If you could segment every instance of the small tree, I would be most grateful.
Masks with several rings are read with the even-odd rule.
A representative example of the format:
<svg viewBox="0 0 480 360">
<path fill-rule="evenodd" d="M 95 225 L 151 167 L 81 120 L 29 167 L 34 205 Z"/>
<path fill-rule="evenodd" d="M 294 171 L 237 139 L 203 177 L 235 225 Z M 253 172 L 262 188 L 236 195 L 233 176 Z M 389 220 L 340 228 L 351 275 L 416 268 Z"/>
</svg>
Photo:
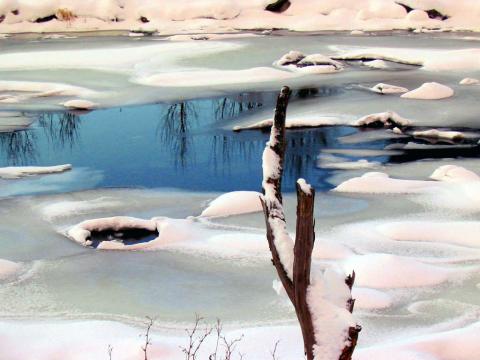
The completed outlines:
<svg viewBox="0 0 480 360">
<path fill-rule="evenodd" d="M 296 238 L 294 244 L 287 232 L 281 190 L 281 184 L 286 143 L 285 138 L 285 123 L 287 106 L 291 90 L 287 87 L 283 87 L 278 97 L 273 124 L 271 130 L 270 139 L 263 153 L 263 194 L 261 198 L 266 224 L 267 238 L 272 257 L 272 262 L 287 294 L 294 307 L 303 335 L 305 353 L 308 360 L 314 360 L 314 347 L 317 341 L 311 308 L 308 303 L 308 292 L 310 285 L 311 259 L 315 239 L 313 210 L 315 191 L 303 180 L 297 181 L 297 209 Z M 357 342 L 358 334 L 362 328 L 358 325 L 348 326 L 345 330 L 344 347 L 339 356 L 338 360 L 350 360 Z M 339 304 L 352 313 L 355 301 L 351 297 L 351 290 L 355 277 L 355 272 L 344 279 L 350 295 L 345 304 Z"/>
</svg>

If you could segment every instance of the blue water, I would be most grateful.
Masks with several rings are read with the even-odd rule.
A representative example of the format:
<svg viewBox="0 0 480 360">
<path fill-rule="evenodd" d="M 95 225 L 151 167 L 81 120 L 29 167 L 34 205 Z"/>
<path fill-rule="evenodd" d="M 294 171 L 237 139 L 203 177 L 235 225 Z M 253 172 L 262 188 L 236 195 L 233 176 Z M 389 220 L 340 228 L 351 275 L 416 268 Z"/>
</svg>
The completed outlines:
<svg viewBox="0 0 480 360">
<path fill-rule="evenodd" d="M 64 191 L 96 187 L 175 188 L 200 191 L 260 190 L 262 176 L 261 157 L 269 132 L 255 131 L 244 131 L 237 133 L 230 130 L 243 115 L 268 108 L 274 109 L 275 93 L 238 94 L 234 96 L 190 101 L 177 104 L 158 104 L 93 111 L 87 114 L 53 113 L 37 113 L 38 120 L 30 130 L 0 134 L 0 165 L 50 165 L 71 163 L 75 169 L 87 169 L 98 175 L 98 180 L 90 184 L 91 177 L 88 173 L 85 180 L 77 179 L 77 185 L 70 188 L 65 183 L 71 180 L 62 180 Z M 284 191 L 293 191 L 298 178 L 303 177 L 321 191 L 333 187 L 327 180 L 333 171 L 316 167 L 316 159 L 323 148 L 384 148 L 389 140 L 376 141 L 369 144 L 353 144 L 343 145 L 337 141 L 338 137 L 354 133 L 360 130 L 348 127 L 325 127 L 317 129 L 292 130 L 287 132 L 288 145 L 285 166 Z M 55 192 L 55 186 L 21 189 L 15 193 Z M 387 162 L 389 157 L 378 157 L 371 160 Z M 49 179 L 61 175 L 48 175 Z M 32 178 L 24 181 L 37 181 Z"/>
</svg>

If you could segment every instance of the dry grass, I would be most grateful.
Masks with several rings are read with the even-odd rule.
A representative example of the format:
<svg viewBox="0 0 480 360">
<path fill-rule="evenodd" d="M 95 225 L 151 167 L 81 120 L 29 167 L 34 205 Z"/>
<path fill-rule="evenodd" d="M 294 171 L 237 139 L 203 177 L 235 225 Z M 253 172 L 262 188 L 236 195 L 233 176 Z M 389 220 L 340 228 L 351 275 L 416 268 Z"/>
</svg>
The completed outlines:
<svg viewBox="0 0 480 360">
<path fill-rule="evenodd" d="M 76 16 L 71 10 L 65 8 L 61 8 L 56 10 L 55 16 L 56 16 L 58 20 L 63 21 L 68 21 L 68 22 L 73 20 L 77 17 Z"/>
</svg>

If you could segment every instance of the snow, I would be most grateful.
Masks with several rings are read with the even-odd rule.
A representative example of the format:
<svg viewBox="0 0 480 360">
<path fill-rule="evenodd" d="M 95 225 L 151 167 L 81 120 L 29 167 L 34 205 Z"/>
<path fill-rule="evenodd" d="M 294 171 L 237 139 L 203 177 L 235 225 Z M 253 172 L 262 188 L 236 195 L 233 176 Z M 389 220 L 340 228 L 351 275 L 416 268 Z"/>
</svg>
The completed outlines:
<svg viewBox="0 0 480 360">
<path fill-rule="evenodd" d="M 387 69 L 389 68 L 388 63 L 383 60 L 380 60 L 376 59 L 378 60 L 364 61 L 362 62 L 364 65 L 375 69 Z"/>
<path fill-rule="evenodd" d="M 435 82 L 423 83 L 419 88 L 418 88 L 401 95 L 402 98 L 411 99 L 433 100 L 437 100 L 446 98 L 454 96 L 454 91 L 450 87 Z"/>
<path fill-rule="evenodd" d="M 221 217 L 262 211 L 262 208 L 260 200 L 261 193 L 253 191 L 235 191 L 227 193 L 221 195 L 209 203 L 207 208 L 203 210 L 200 216 L 205 217 Z"/>
<path fill-rule="evenodd" d="M 22 177 L 38 175 L 51 174 L 60 173 L 71 170 L 73 167 L 69 164 L 63 164 L 65 165 L 47 166 L 35 166 L 13 167 L 6 167 L 0 168 L 0 178 L 5 179 L 17 179 Z"/>
<path fill-rule="evenodd" d="M 379 172 L 370 172 L 358 177 L 350 179 L 338 185 L 333 191 L 344 192 L 369 193 L 381 193 L 385 194 L 392 193 L 415 193 L 424 192 L 438 185 L 430 181 L 410 180 L 396 179 L 390 178 L 387 174 Z"/>
<path fill-rule="evenodd" d="M 409 338 L 382 345 L 366 348 L 356 352 L 355 359 L 359 360 L 381 359 L 388 358 L 394 360 L 416 359 L 421 360 L 470 360 L 473 354 L 478 354 L 480 350 L 479 346 L 480 340 L 480 322 L 475 322 L 462 328 L 455 329 L 437 333 L 430 334 L 414 338 Z"/>
<path fill-rule="evenodd" d="M 97 249 L 104 250 L 154 250 L 166 247 L 170 244 L 183 241 L 190 237 L 190 227 L 185 225 L 190 224 L 191 220 L 178 220 L 161 217 L 156 217 L 148 220 L 125 216 L 117 216 L 115 217 L 86 220 L 74 226 L 67 230 L 66 235 L 74 241 L 84 246 L 91 246 L 92 242 L 89 239 L 92 231 L 103 231 L 108 230 L 121 232 L 124 229 L 140 229 L 153 232 L 157 231 L 159 235 L 154 239 L 147 242 L 142 242 L 134 244 L 125 244 L 116 239 L 103 241 L 98 245 Z"/>
<path fill-rule="evenodd" d="M 273 63 L 273 65 L 288 69 L 296 72 L 312 74 L 323 74 L 334 73 L 343 70 L 344 66 L 339 62 L 332 59 L 322 54 L 311 54 L 306 56 L 302 53 L 298 51 L 292 50 Z"/>
<path fill-rule="evenodd" d="M 443 165 L 438 168 L 431 174 L 430 178 L 434 180 L 448 182 L 472 182 L 470 181 L 476 182 L 480 181 L 480 177 L 475 173 L 462 167 L 455 165 Z"/>
<path fill-rule="evenodd" d="M 359 177 L 353 178 L 343 182 L 336 187 L 333 191 L 346 192 L 395 194 L 428 193 L 432 191 L 437 191 L 444 187 L 446 183 L 458 183 L 463 184 L 471 182 L 478 183 L 480 179 L 478 175 L 468 170 L 458 166 L 452 165 L 445 165 L 436 169 L 429 178 L 438 181 L 415 180 L 398 179 L 390 178 L 388 174 L 379 172 L 372 172 L 366 173 Z"/>
<path fill-rule="evenodd" d="M 406 88 L 394 85 L 379 83 L 371 88 L 372 91 L 375 92 L 383 94 L 393 94 L 404 93 L 408 92 L 408 89 Z"/>
<path fill-rule="evenodd" d="M 381 166 L 381 164 L 377 162 L 361 159 L 353 161 L 347 161 L 342 157 L 335 156 L 328 154 L 323 154 L 323 153 L 318 156 L 316 166 L 327 169 L 348 170 L 374 168 Z"/>
<path fill-rule="evenodd" d="M 84 87 L 70 85 L 66 84 L 49 82 L 31 81 L 0 80 L 0 91 L 4 91 L 19 92 L 24 93 L 20 96 L 27 98 L 38 97 L 63 96 L 96 96 L 97 92 Z M 2 63 L 1 67 L 7 66 L 10 64 Z"/>
<path fill-rule="evenodd" d="M 10 261 L 4 259 L 0 259 L 0 280 L 3 280 L 8 278 L 17 272 L 18 272 L 21 266 L 20 264 Z"/>
<path fill-rule="evenodd" d="M 339 125 L 346 122 L 336 117 L 332 117 L 320 116 L 308 115 L 310 116 L 298 117 L 287 117 L 285 124 L 286 129 L 287 128 L 318 127 L 323 126 Z M 233 127 L 233 130 L 236 131 L 252 129 L 262 129 L 271 127 L 273 123 L 273 119 L 265 119 L 250 125 L 241 126 L 237 126 Z"/>
<path fill-rule="evenodd" d="M 480 248 L 480 242 L 477 235 L 480 230 L 480 223 L 477 221 L 399 221 L 383 224 L 377 227 L 376 230 L 393 240 L 398 241 L 438 242 L 443 243 L 447 243 L 475 248 Z"/>
<path fill-rule="evenodd" d="M 166 1 L 161 5 L 148 3 L 144 0 L 127 0 L 120 2 L 113 0 L 94 1 L 88 0 L 83 2 L 54 0 L 44 1 L 40 3 L 23 0 L 3 2 L 0 11 L 6 17 L 0 25 L 0 31 L 5 33 L 26 31 L 47 32 L 101 30 L 132 30 L 147 29 L 168 34 L 184 32 L 210 32 L 215 29 L 221 28 L 229 30 L 236 29 L 251 30 L 281 28 L 297 31 L 340 30 L 359 31 L 363 30 L 424 29 L 438 29 L 446 31 L 457 29 L 478 31 L 478 5 L 468 0 L 460 0 L 453 3 L 437 0 L 403 1 L 415 9 L 409 13 L 393 0 L 344 0 L 330 4 L 320 0 L 295 0 L 284 13 L 275 13 L 265 10 L 268 0 L 254 0 L 239 2 L 228 0 L 205 0 L 192 2 L 184 0 Z M 430 19 L 424 10 L 436 9 L 450 17 L 446 20 Z M 36 19 L 56 14 L 57 19 L 41 23 L 35 23 Z M 141 18 L 147 19 L 148 23 L 142 23 Z M 17 10 L 16 15 L 11 12 Z"/>
<path fill-rule="evenodd" d="M 359 286 L 364 286 L 374 288 L 395 288 L 416 287 L 437 285 L 446 281 L 455 274 L 455 271 L 451 271 L 443 267 L 426 264 L 411 258 L 388 254 L 375 253 L 371 254 L 355 256 L 350 258 L 344 262 L 344 268 L 346 272 L 355 270 L 356 276 L 355 283 Z"/>
<path fill-rule="evenodd" d="M 393 304 L 393 300 L 391 296 L 384 292 L 374 289 L 355 286 L 352 289 L 352 296 L 355 300 L 355 310 L 363 309 L 374 310 L 390 308 Z"/>
<path fill-rule="evenodd" d="M 444 131 L 436 129 L 431 129 L 427 130 L 418 130 L 411 133 L 415 137 L 419 137 L 437 139 L 460 140 L 464 139 L 465 135 L 461 132 L 457 131 Z"/>
<path fill-rule="evenodd" d="M 408 126 L 412 124 L 412 121 L 402 117 L 396 113 L 391 111 L 386 111 L 388 112 L 378 113 L 367 115 L 351 123 L 352 126 L 371 126 L 377 123 L 381 123 L 385 126 L 392 126 L 390 125 L 399 126 Z"/>
<path fill-rule="evenodd" d="M 473 78 L 464 78 L 458 83 L 461 85 L 475 85 L 480 84 L 480 80 Z"/>
<path fill-rule="evenodd" d="M 73 99 L 60 104 L 67 108 L 71 109 L 88 110 L 98 107 L 98 104 L 95 103 L 87 100 L 77 99 Z"/>
<path fill-rule="evenodd" d="M 312 194 L 312 190 L 311 186 L 307 183 L 306 183 L 305 179 L 300 178 L 300 179 L 297 180 L 297 183 L 300 187 L 303 193 L 308 194 L 306 195 L 310 195 Z"/>
<path fill-rule="evenodd" d="M 376 126 L 380 124 L 383 126 L 388 127 L 393 125 L 398 126 L 407 126 L 412 125 L 413 121 L 402 117 L 396 113 L 391 111 L 386 111 L 386 112 L 371 114 L 364 116 L 356 120 L 352 120 L 348 117 L 336 116 L 326 116 L 309 114 L 287 117 L 285 125 L 286 128 L 318 127 L 325 126 L 345 125 L 358 127 L 369 126 Z M 232 130 L 237 131 L 251 129 L 261 129 L 271 127 L 274 119 L 265 119 L 249 125 L 235 126 Z"/>
<path fill-rule="evenodd" d="M 118 207 L 123 203 L 120 201 L 110 197 L 101 197 L 90 200 L 83 200 L 73 201 L 65 200 L 47 204 L 41 207 L 41 213 L 46 220 L 50 221 L 65 217 L 69 217 L 73 215 L 86 214 L 114 207 Z"/>
<path fill-rule="evenodd" d="M 302 52 L 293 50 L 285 54 L 278 60 L 273 65 L 282 66 L 288 65 L 293 63 L 294 64 L 298 63 L 299 61 L 305 58 L 305 56 Z"/>
<path fill-rule="evenodd" d="M 433 72 L 448 71 L 471 71 L 480 70 L 480 63 L 479 59 L 480 49 L 476 48 L 455 50 L 427 49 L 409 49 L 389 47 L 382 47 L 378 48 L 370 47 L 357 47 L 344 49 L 336 47 L 331 48 L 337 51 L 338 55 L 332 56 L 333 59 L 342 60 L 362 60 L 369 59 L 388 61 L 401 64 L 420 66 L 424 70 Z"/>
<path fill-rule="evenodd" d="M 36 119 L 30 115 L 20 112 L 8 112 L 0 111 L 0 132 L 9 132 L 17 130 L 22 130 L 29 127 Z"/>
<path fill-rule="evenodd" d="M 307 302 L 312 315 L 312 319 L 314 330 L 316 343 L 314 346 L 314 356 L 316 360 L 338 359 L 343 349 L 347 345 L 348 331 L 348 327 L 355 327 L 357 323 L 353 315 L 347 310 L 346 305 L 351 296 L 350 291 L 345 282 L 346 274 L 336 268 L 330 267 L 321 275 L 317 272 L 312 275 L 312 283 L 309 287 L 307 293 Z"/>
<path fill-rule="evenodd" d="M 135 82 L 143 85 L 165 87 L 184 87 L 207 86 L 213 86 L 229 84 L 247 84 L 267 82 L 282 79 L 288 79 L 297 76 L 289 72 L 266 67 L 257 67 L 255 68 L 236 70 L 203 70 L 193 71 L 160 73 L 136 78 Z"/>
</svg>

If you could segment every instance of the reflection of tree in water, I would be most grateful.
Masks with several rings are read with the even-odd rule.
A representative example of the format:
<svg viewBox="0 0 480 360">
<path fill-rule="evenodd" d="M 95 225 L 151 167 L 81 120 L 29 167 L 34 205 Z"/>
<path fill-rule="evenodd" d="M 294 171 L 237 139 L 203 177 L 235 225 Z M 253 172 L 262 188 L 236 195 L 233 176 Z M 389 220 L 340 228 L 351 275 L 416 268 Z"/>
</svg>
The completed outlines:
<svg viewBox="0 0 480 360">
<path fill-rule="evenodd" d="M 72 149 L 79 139 L 79 131 L 81 123 L 79 116 L 72 113 L 66 112 L 58 114 L 50 113 L 44 113 L 39 116 L 39 123 L 43 129 L 49 140 L 53 145 L 54 147 L 63 148 L 67 145 Z"/>
<path fill-rule="evenodd" d="M 227 118 L 233 118 L 237 116 L 246 111 L 250 111 L 262 107 L 264 102 L 262 93 L 241 93 L 235 96 L 233 96 L 220 98 L 213 101 L 214 115 L 216 120 L 219 120 Z"/>
<path fill-rule="evenodd" d="M 0 148 L 3 154 L 4 154 L 9 165 L 17 166 L 29 164 L 36 159 L 36 152 L 35 145 L 36 137 L 33 131 L 27 130 L 19 131 L 5 133 L 0 133 Z"/>
<path fill-rule="evenodd" d="M 251 164 L 253 168 L 258 166 L 258 174 L 251 174 L 261 176 L 261 159 L 265 144 L 268 139 L 268 133 L 249 132 L 242 134 L 237 133 L 233 134 L 217 135 L 212 137 L 211 163 L 217 175 L 220 171 L 224 174 L 239 166 L 246 166 L 240 164 Z M 306 177 L 314 168 L 316 158 L 321 148 L 330 146 L 336 140 L 336 131 L 326 128 L 311 130 L 299 130 L 287 132 L 287 150 L 285 156 L 285 164 L 284 169 L 285 183 L 292 187 L 298 177 Z"/>
<path fill-rule="evenodd" d="M 170 105 L 162 116 L 162 119 L 157 128 L 157 132 L 159 135 L 161 140 L 161 144 L 167 148 L 166 150 L 170 151 L 177 155 L 174 157 L 175 161 L 175 166 L 179 165 L 184 168 L 187 164 L 188 152 L 193 145 L 193 141 L 189 132 L 192 125 L 191 122 L 197 118 L 197 114 L 194 102 L 192 101 L 185 101 Z"/>
</svg>

